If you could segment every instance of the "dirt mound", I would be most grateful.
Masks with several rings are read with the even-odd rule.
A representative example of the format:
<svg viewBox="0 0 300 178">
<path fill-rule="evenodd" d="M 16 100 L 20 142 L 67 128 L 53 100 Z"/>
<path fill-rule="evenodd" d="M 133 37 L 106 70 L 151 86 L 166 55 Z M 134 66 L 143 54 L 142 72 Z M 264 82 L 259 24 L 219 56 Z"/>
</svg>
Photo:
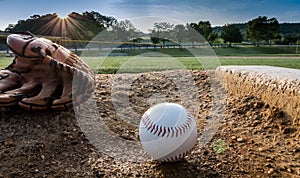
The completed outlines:
<svg viewBox="0 0 300 178">
<path fill-rule="evenodd" d="M 113 75 L 98 75 L 95 97 L 99 113 L 99 119 L 105 122 L 110 130 L 124 139 L 132 141 L 138 141 L 138 128 L 134 125 L 126 123 L 126 118 L 135 118 L 139 121 L 140 117 L 149 107 L 157 102 L 177 102 L 187 107 L 197 121 L 199 136 L 203 133 L 207 123 L 217 117 L 221 117 L 220 124 L 212 139 L 203 147 L 196 145 L 190 156 L 183 160 L 175 163 L 139 162 L 132 162 L 122 161 L 101 152 L 89 142 L 84 132 L 79 126 L 73 110 L 62 112 L 39 112 L 33 113 L 14 108 L 2 111 L 0 116 L 0 177 L 120 177 L 252 177 L 261 177 L 266 176 L 285 177 L 300 176 L 300 129 L 300 123 L 299 118 L 291 118 L 279 109 L 264 102 L 254 96 L 243 96 L 235 97 L 227 95 L 226 100 L 222 101 L 217 96 L 225 91 L 215 80 L 215 78 L 203 71 L 191 71 L 187 77 L 178 76 L 178 71 L 172 71 L 171 74 L 162 72 L 157 73 Z M 189 81 L 192 75 L 192 84 L 180 88 L 179 83 Z M 123 106 L 121 101 L 124 97 L 128 98 L 128 104 Z M 194 94 L 192 96 L 181 93 L 182 89 Z M 120 115 L 124 110 L 131 111 L 124 115 Z M 198 100 L 198 105 L 191 105 Z M 195 85 L 198 91 L 193 91 Z M 116 106 L 122 107 L 116 110 Z M 218 112 L 210 112 L 214 109 Z M 215 92 L 212 87 L 216 88 Z"/>
</svg>

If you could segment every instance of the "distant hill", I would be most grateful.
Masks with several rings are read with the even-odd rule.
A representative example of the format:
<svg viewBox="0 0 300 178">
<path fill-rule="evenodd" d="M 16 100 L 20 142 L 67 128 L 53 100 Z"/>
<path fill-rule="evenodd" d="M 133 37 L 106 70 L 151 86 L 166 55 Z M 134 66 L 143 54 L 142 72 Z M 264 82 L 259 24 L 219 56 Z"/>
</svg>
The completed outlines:
<svg viewBox="0 0 300 178">
<path fill-rule="evenodd" d="M 282 23 L 281 25 L 280 23 L 279 30 L 280 32 L 285 35 L 298 34 L 300 34 L 300 23 Z"/>
</svg>

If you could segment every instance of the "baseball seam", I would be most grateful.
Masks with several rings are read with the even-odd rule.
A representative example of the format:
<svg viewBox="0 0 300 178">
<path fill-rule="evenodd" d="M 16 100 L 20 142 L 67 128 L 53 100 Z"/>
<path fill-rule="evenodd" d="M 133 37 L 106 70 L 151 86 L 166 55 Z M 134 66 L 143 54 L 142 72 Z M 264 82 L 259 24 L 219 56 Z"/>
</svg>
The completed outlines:
<svg viewBox="0 0 300 178">
<path fill-rule="evenodd" d="M 184 152 L 179 154 L 179 155 L 168 158 L 164 158 L 160 159 L 159 160 L 163 162 L 173 162 L 183 158 L 191 153 L 192 149 L 190 149 Z"/>
<path fill-rule="evenodd" d="M 143 116 L 142 121 L 142 122 L 147 130 L 154 135 L 164 137 L 169 137 L 174 138 L 172 137 L 177 137 L 185 133 L 189 130 L 191 129 L 192 120 L 192 116 L 188 113 L 187 114 L 187 119 L 185 123 L 179 126 L 174 127 L 170 127 L 160 126 L 153 122 L 147 114 Z"/>
</svg>

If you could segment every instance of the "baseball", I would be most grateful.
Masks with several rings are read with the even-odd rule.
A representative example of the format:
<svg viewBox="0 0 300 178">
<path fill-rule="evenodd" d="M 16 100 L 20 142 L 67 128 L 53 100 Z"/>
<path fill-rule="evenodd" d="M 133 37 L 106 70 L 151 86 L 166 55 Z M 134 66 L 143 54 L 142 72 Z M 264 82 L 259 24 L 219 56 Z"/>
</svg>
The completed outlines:
<svg viewBox="0 0 300 178">
<path fill-rule="evenodd" d="M 197 139 L 197 129 L 196 122 L 188 111 L 182 106 L 178 104 L 172 103 L 161 103 L 153 106 L 144 113 L 140 122 L 139 133 L 141 143 L 145 151 L 155 160 L 166 162 L 171 162 L 176 161 L 183 158 L 191 151 L 195 144 Z"/>
</svg>

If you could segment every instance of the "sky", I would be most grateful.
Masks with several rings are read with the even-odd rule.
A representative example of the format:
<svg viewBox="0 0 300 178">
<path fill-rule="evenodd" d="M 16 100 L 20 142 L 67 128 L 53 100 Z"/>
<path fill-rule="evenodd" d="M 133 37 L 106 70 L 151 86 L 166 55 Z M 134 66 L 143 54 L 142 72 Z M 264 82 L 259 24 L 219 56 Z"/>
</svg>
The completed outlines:
<svg viewBox="0 0 300 178">
<path fill-rule="evenodd" d="M 61 16 L 65 16 L 72 12 L 76 12 L 81 13 L 87 11 L 96 11 L 103 15 L 115 17 L 118 21 L 128 19 L 132 21 L 135 27 L 143 31 L 152 28 L 154 22 L 168 21 L 174 24 L 184 24 L 194 22 L 198 22 L 202 20 L 209 21 L 214 26 L 221 26 L 230 23 L 243 23 L 260 16 L 275 17 L 280 23 L 287 22 L 300 22 L 300 0 L 182 0 L 178 1 L 172 0 L 42 0 L 0 0 L 0 30 L 4 30 L 9 24 L 16 24 L 20 19 L 24 20 L 35 14 L 43 15 L 51 13 L 57 13 Z"/>
</svg>

